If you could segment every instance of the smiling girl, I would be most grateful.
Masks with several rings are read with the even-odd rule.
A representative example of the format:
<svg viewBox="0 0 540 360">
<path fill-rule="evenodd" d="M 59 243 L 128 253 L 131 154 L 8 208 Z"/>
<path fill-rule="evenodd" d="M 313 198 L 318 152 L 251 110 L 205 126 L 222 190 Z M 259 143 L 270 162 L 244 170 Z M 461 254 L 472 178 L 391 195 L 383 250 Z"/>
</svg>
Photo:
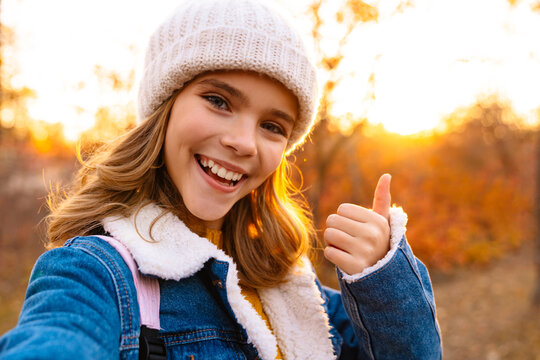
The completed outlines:
<svg viewBox="0 0 540 360">
<path fill-rule="evenodd" d="M 302 143 L 313 124 L 317 87 L 315 70 L 301 40 L 283 14 L 266 2 L 251 0 L 202 0 L 186 2 L 152 34 L 138 96 L 139 114 L 137 127 L 99 150 L 82 167 L 66 198 L 52 198 L 48 232 L 51 245 L 62 245 L 43 254 L 34 267 L 18 325 L 0 339 L 0 356 L 4 359 L 317 359 L 440 359 L 441 346 L 431 285 L 426 268 L 415 258 L 405 238 L 406 216 L 400 208 L 390 208 L 390 175 L 383 175 L 377 185 L 372 209 L 344 203 L 327 219 L 325 256 L 336 265 L 341 292 L 321 286 L 306 255 L 315 234 L 306 202 L 290 181 L 287 155 Z"/>
</svg>

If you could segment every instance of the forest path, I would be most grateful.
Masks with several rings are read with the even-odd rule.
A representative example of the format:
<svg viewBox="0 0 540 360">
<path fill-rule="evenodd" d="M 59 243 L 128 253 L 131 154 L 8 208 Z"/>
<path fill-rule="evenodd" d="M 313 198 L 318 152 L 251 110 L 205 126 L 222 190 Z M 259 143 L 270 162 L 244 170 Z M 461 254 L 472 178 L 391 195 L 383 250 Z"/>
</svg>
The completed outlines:
<svg viewBox="0 0 540 360">
<path fill-rule="evenodd" d="M 540 309 L 533 310 L 530 301 L 536 280 L 532 244 L 526 244 L 518 251 L 482 269 L 454 271 L 451 275 L 432 274 L 439 321 L 443 334 L 444 360 L 452 360 L 476 359 L 481 360 L 540 360 Z"/>
</svg>

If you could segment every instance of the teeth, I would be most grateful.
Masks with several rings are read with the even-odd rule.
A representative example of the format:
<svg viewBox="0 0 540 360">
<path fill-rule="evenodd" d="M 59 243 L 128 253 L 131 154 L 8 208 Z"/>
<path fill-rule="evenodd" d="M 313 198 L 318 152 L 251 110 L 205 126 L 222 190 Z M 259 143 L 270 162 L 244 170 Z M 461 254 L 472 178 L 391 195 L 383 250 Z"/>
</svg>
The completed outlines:
<svg viewBox="0 0 540 360">
<path fill-rule="evenodd" d="M 237 181 L 241 179 L 243 175 L 232 171 L 228 171 L 228 170 L 215 163 L 211 160 L 201 159 L 200 162 L 202 166 L 210 168 L 210 171 L 214 174 L 218 175 L 220 177 L 229 181 L 231 180 L 233 181 Z"/>
</svg>

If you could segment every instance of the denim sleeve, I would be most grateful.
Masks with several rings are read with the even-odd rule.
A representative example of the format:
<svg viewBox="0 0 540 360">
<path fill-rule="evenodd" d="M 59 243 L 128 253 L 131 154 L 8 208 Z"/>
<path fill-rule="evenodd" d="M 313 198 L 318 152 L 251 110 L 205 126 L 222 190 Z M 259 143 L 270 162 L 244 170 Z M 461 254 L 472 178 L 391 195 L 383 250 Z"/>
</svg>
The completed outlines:
<svg viewBox="0 0 540 360">
<path fill-rule="evenodd" d="M 0 358 L 4 360 L 17 359 L 119 359 L 119 344 L 121 331 L 117 300 L 113 281 L 105 266 L 94 256 L 76 248 L 62 247 L 47 252 L 39 258 L 33 269 L 23 306 L 17 326 L 0 339 Z"/>
<path fill-rule="evenodd" d="M 342 275 L 338 268 L 338 277 L 341 289 L 341 296 L 337 296 L 335 292 L 325 290 L 325 296 L 328 300 L 327 306 L 331 323 L 340 333 L 343 339 L 339 359 L 441 359 L 442 353 L 440 331 L 437 323 L 433 293 L 427 269 L 413 254 L 404 236 L 396 252 L 388 263 L 377 271 L 350 283 L 342 279 Z"/>
</svg>

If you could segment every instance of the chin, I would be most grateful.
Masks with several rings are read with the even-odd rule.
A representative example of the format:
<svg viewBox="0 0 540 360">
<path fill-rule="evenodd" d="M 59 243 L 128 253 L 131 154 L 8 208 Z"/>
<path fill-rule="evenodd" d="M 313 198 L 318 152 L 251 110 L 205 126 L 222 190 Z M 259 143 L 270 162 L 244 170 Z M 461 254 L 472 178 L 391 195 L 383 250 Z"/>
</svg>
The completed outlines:
<svg viewBox="0 0 540 360">
<path fill-rule="evenodd" d="M 203 222 L 208 228 L 215 229 L 221 229 L 221 226 L 223 223 L 224 218 L 230 210 L 230 207 L 223 209 L 216 209 L 216 204 L 209 204 L 208 206 L 192 207 L 186 206 L 188 211 L 195 217 Z M 213 211 L 209 211 L 209 209 L 213 209 Z"/>
</svg>

